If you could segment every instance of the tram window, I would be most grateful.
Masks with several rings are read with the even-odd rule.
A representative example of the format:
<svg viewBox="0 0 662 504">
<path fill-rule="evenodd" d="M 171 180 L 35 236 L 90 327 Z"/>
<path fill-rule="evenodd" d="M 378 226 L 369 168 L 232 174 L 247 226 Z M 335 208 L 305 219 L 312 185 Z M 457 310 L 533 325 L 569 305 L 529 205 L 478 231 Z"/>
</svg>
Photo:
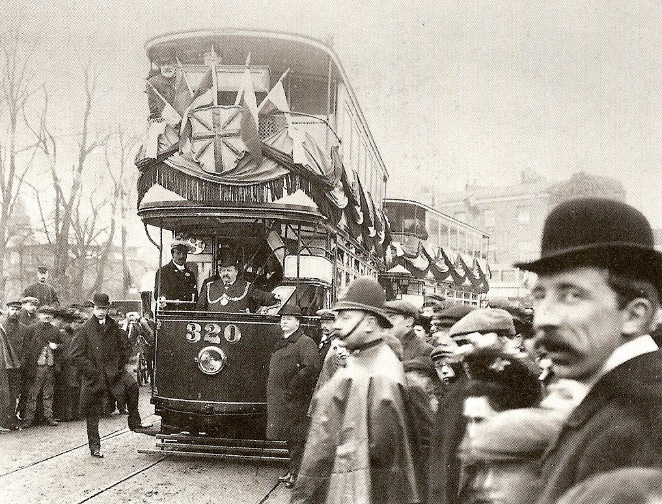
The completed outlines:
<svg viewBox="0 0 662 504">
<path fill-rule="evenodd" d="M 292 111 L 318 115 L 327 115 L 327 83 L 326 79 L 321 80 L 309 77 L 297 76 L 292 76 L 289 80 L 290 106 Z"/>
</svg>

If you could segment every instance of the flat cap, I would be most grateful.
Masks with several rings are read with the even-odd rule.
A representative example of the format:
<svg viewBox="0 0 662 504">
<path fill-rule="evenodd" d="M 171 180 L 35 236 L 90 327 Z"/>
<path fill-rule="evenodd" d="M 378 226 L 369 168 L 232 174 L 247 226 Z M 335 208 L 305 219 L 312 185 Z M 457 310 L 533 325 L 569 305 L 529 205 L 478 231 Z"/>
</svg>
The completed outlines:
<svg viewBox="0 0 662 504">
<path fill-rule="evenodd" d="M 21 306 L 21 301 L 15 300 L 11 301 L 8 301 L 6 304 L 7 307 L 20 308 Z"/>
<path fill-rule="evenodd" d="M 56 315 L 57 311 L 58 310 L 54 307 L 49 305 L 43 305 L 38 308 L 37 312 L 40 313 L 47 314 Z"/>
<path fill-rule="evenodd" d="M 40 304 L 40 302 L 38 298 L 31 296 L 26 296 L 20 299 L 21 304 L 28 303 L 32 303 L 38 305 Z"/>
<path fill-rule="evenodd" d="M 515 336 L 516 334 L 512 316 L 505 310 L 497 308 L 484 308 L 473 310 L 453 325 L 450 330 L 451 337 L 475 333 L 488 333 L 492 332 Z"/>
<path fill-rule="evenodd" d="M 451 326 L 471 312 L 477 309 L 473 306 L 462 304 L 454 304 L 440 311 L 435 313 L 433 318 L 437 320 L 439 324 L 447 327 Z"/>
<path fill-rule="evenodd" d="M 335 313 L 333 310 L 327 309 L 319 309 L 321 310 L 317 310 L 316 314 L 320 317 L 321 320 L 335 320 Z"/>
<path fill-rule="evenodd" d="M 482 423 L 476 427 L 467 455 L 471 461 L 494 461 L 537 460 L 560 430 L 563 424 L 563 417 L 550 410 L 539 408 L 522 408 L 503 411 Z"/>
<path fill-rule="evenodd" d="M 398 314 L 402 315 L 406 317 L 411 317 L 416 318 L 418 315 L 418 311 L 416 307 L 412 304 L 406 301 L 402 300 L 386 301 L 384 307 L 384 311 L 388 314 Z"/>
</svg>

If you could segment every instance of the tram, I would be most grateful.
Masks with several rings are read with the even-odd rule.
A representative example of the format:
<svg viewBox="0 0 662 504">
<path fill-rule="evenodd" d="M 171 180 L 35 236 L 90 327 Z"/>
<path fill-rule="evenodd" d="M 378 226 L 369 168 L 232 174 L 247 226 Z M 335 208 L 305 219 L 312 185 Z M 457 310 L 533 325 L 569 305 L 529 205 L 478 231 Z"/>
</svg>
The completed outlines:
<svg viewBox="0 0 662 504">
<path fill-rule="evenodd" d="M 165 299 L 156 285 L 156 354 L 152 401 L 162 420 L 161 433 L 257 440 L 264 439 L 266 424 L 266 384 L 270 353 L 280 332 L 278 314 L 285 305 L 297 305 L 304 315 L 302 325 L 314 336 L 318 322 L 317 311 L 332 305 L 336 295 L 358 275 L 377 275 L 384 267 L 385 252 L 390 242 L 390 229 L 382 208 L 388 174 L 339 59 L 329 45 L 309 37 L 279 32 L 231 29 L 216 29 L 166 34 L 150 39 L 145 46 L 150 68 L 146 86 L 150 111 L 148 131 L 136 162 L 139 172 L 137 210 L 150 240 L 158 247 L 161 265 L 167 262 L 172 240 L 187 241 L 191 246 L 187 264 L 196 274 L 197 287 L 216 274 L 220 252 L 229 251 L 240 259 L 240 276 L 262 290 L 278 294 L 279 304 L 250 312 L 216 312 L 196 310 L 195 303 Z"/>
<path fill-rule="evenodd" d="M 419 202 L 411 200 L 390 198 L 385 200 L 384 207 L 391 229 L 391 241 L 386 252 L 386 269 L 379 274 L 380 282 L 387 290 L 387 297 L 407 300 L 420 307 L 427 296 L 436 295 L 455 302 L 477 306 L 481 305 L 489 288 L 490 269 L 487 260 L 489 245 L 489 235 L 478 229 Z"/>
</svg>

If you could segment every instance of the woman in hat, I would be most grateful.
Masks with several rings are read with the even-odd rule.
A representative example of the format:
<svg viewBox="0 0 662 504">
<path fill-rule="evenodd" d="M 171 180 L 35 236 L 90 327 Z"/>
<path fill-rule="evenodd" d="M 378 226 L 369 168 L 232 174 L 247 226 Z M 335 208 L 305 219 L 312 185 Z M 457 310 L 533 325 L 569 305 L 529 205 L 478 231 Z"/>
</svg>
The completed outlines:
<svg viewBox="0 0 662 504">
<path fill-rule="evenodd" d="M 320 370 L 320 361 L 316 344 L 300 327 L 301 310 L 295 305 L 286 305 L 281 311 L 280 325 L 282 330 L 282 336 L 277 342 L 270 360 L 267 388 L 267 409 L 268 413 L 267 434 L 268 439 L 286 439 L 290 461 L 288 473 L 279 478 L 289 488 L 293 487 L 301 461 L 308 427 L 307 413 L 315 384 Z"/>
</svg>

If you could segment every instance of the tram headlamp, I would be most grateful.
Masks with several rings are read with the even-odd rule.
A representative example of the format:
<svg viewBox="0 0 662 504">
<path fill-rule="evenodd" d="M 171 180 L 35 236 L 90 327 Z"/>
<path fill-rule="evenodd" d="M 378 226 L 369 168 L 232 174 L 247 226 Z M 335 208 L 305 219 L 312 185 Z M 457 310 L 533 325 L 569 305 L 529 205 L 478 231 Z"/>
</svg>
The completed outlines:
<svg viewBox="0 0 662 504">
<path fill-rule="evenodd" d="M 197 357 L 194 359 L 197 363 L 199 368 L 204 374 L 211 375 L 218 374 L 225 366 L 227 362 L 227 357 L 223 351 L 219 348 L 214 346 L 209 346 L 200 350 Z"/>
</svg>

